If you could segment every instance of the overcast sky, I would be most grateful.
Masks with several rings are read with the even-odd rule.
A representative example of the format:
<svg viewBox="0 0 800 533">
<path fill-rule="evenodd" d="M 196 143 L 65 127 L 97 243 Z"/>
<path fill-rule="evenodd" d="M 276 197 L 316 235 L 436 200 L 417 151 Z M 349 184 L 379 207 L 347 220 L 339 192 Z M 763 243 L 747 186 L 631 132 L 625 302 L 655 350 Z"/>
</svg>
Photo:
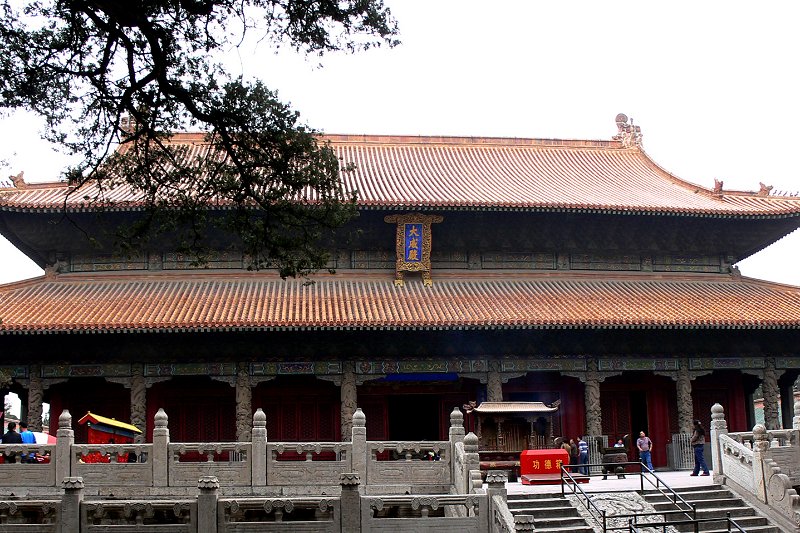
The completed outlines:
<svg viewBox="0 0 800 533">
<path fill-rule="evenodd" d="M 681 178 L 711 188 L 715 177 L 724 181 L 724 189 L 757 190 L 759 181 L 793 193 L 800 190 L 796 158 L 800 117 L 798 70 L 800 3 L 796 2 L 630 2 L 385 0 L 400 23 L 402 45 L 394 49 L 378 49 L 359 54 L 304 58 L 288 51 L 277 55 L 264 44 L 232 52 L 225 59 L 235 72 L 261 79 L 299 110 L 306 124 L 328 133 L 494 136 L 510 137 L 608 139 L 616 132 L 614 116 L 623 111 L 642 127 L 645 151 L 661 166 Z M 24 170 L 27 181 L 56 180 L 63 161 L 36 142 L 37 125 L 22 115 L 0 121 L 0 158 L 6 161 L 3 177 Z M 744 275 L 800 285 L 800 270 L 795 267 L 800 236 L 797 232 L 739 265 Z M 0 283 L 38 275 L 40 272 L 4 241 L 0 243 Z"/>
</svg>

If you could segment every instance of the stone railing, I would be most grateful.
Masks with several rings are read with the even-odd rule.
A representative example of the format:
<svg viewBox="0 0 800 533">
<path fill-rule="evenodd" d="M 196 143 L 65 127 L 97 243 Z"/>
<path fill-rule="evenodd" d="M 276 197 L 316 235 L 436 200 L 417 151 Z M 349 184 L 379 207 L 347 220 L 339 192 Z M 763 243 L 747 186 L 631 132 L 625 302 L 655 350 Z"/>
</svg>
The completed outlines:
<svg viewBox="0 0 800 533">
<path fill-rule="evenodd" d="M 367 442 L 367 485 L 388 485 L 411 486 L 432 485 L 437 486 L 452 485 L 451 464 L 451 452 L 448 440 L 440 442 Z"/>
<path fill-rule="evenodd" d="M 267 443 L 267 485 L 305 485 L 334 486 L 338 484 L 341 473 L 352 471 L 351 455 L 353 446 L 349 443 Z"/>
<path fill-rule="evenodd" d="M 267 441 L 266 416 L 260 408 L 254 413 L 251 442 L 183 443 L 170 442 L 167 414 L 162 409 L 155 415 L 152 444 L 75 444 L 71 415 L 65 410 L 60 417 L 56 445 L 0 445 L 0 451 L 16 461 L 12 464 L 0 464 L 0 487 L 50 488 L 55 492 L 65 478 L 80 477 L 88 493 L 121 496 L 119 487 L 138 489 L 137 494 L 170 494 L 169 488 L 194 488 L 201 477 L 214 476 L 224 491 L 242 495 L 250 487 L 252 493 L 263 493 L 263 487 L 290 487 L 293 495 L 334 493 L 321 487 L 338 487 L 340 474 L 347 472 L 357 473 L 364 482 L 364 490 L 369 494 L 414 492 L 464 494 L 473 493 L 476 486 L 475 472 L 479 470 L 477 439 L 474 434 L 464 435 L 463 414 L 456 408 L 451 414 L 450 439 L 446 441 L 418 442 L 371 442 L 366 440 L 366 419 L 360 408 L 354 413 L 352 434 L 349 442 L 271 443 Z M 32 453 L 44 457 L 47 461 L 35 464 L 21 463 L 21 455 Z"/>
<path fill-rule="evenodd" d="M 105 444 L 103 445 L 71 445 L 71 456 L 70 475 L 83 477 L 84 483 L 95 486 L 153 487 L 152 445 L 148 444 L 137 445 L 133 444 Z M 125 468 L 120 468 L 119 463 L 125 464 Z"/>
<path fill-rule="evenodd" d="M 790 430 L 768 430 L 762 425 L 756 425 L 751 432 L 728 433 L 723 408 L 717 403 L 712 408 L 711 438 L 715 477 L 734 488 L 746 498 L 757 505 L 786 531 L 800 533 L 800 497 L 793 486 L 797 484 L 800 456 L 800 401 L 795 406 L 794 428 Z"/>
<path fill-rule="evenodd" d="M 487 495 L 412 495 L 365 497 L 361 499 L 362 518 L 361 531 L 365 533 L 414 533 L 423 531 L 463 532 L 486 533 L 490 531 L 489 527 Z M 448 509 L 452 507 L 463 509 Z"/>
<path fill-rule="evenodd" d="M 251 443 L 169 443 L 168 448 L 169 452 L 168 477 L 169 487 L 196 486 L 198 479 L 204 476 L 215 476 L 224 486 L 252 486 Z"/>
<path fill-rule="evenodd" d="M 13 531 L 23 533 L 29 532 L 44 533 L 61 533 L 61 500 L 53 500 L 29 499 L 25 500 L 4 501 L 0 502 L 0 528 L 6 531 Z"/>
<path fill-rule="evenodd" d="M 728 435 L 719 435 L 721 470 L 725 472 L 726 477 L 748 490 L 755 492 L 753 464 L 753 452 L 751 448 Z"/>
<path fill-rule="evenodd" d="M 217 510 L 218 531 L 230 533 L 247 532 L 281 532 L 292 531 L 333 533 L 341 531 L 341 503 L 340 498 L 310 497 L 267 498 L 263 497 L 236 498 L 219 499 Z"/>
<path fill-rule="evenodd" d="M 25 486 L 36 487 L 54 487 L 56 483 L 56 464 L 54 460 L 55 454 L 55 445 L 38 445 L 9 444 L 0 446 L 0 455 L 4 454 L 4 463 L 0 464 L 0 487 L 10 487 L 17 486 L 24 482 Z M 30 456 L 30 454 L 36 454 L 41 457 L 42 462 L 32 463 L 22 463 L 23 456 Z"/>
</svg>

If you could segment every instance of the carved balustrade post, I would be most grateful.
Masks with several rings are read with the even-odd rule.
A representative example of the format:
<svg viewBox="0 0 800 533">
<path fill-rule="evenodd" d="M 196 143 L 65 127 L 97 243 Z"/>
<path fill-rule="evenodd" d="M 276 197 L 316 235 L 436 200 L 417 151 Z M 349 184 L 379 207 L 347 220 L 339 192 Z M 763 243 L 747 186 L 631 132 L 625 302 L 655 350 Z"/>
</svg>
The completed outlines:
<svg viewBox="0 0 800 533">
<path fill-rule="evenodd" d="M 764 425 L 758 424 L 753 429 L 753 482 L 754 494 L 761 502 L 768 503 L 766 480 L 765 474 L 771 473 L 771 469 L 765 466 L 764 460 L 770 445 L 768 434 Z"/>
<path fill-rule="evenodd" d="M 252 485 L 255 487 L 265 486 L 267 482 L 267 439 L 266 416 L 262 409 L 258 408 L 253 416 L 251 469 Z"/>
<path fill-rule="evenodd" d="M 585 386 L 586 429 L 587 435 L 596 436 L 602 435 L 602 416 L 600 398 L 600 376 L 598 372 L 597 362 L 593 359 L 587 360 L 587 368 Z"/>
<path fill-rule="evenodd" d="M 764 377 L 762 384 L 764 421 L 766 429 L 772 430 L 776 429 L 780 429 L 780 423 L 778 411 L 778 406 L 780 395 L 774 357 L 769 357 L 765 359 Z"/>
<path fill-rule="evenodd" d="M 507 488 L 506 490 L 507 474 L 503 471 L 491 470 L 488 471 L 486 476 L 488 503 L 489 512 L 488 514 L 490 522 L 495 514 L 494 496 L 498 496 L 507 501 Z"/>
<path fill-rule="evenodd" d="M 59 483 L 64 490 L 62 502 L 61 514 L 59 520 L 61 533 L 80 533 L 81 529 L 81 523 L 80 508 L 83 497 L 84 482 L 82 477 L 66 477 Z"/>
<path fill-rule="evenodd" d="M 470 432 L 463 438 L 465 455 L 464 468 L 464 477 L 469 485 L 465 488 L 467 493 L 474 493 L 475 490 L 482 487 L 482 482 L 480 473 L 479 442 L 478 438 L 474 433 Z"/>
<path fill-rule="evenodd" d="M 361 531 L 361 508 L 360 493 L 359 489 L 361 481 L 360 474 L 353 472 L 340 474 L 341 496 L 340 494 L 341 531 L 348 531 L 357 532 Z"/>
<path fill-rule="evenodd" d="M 728 433 L 727 424 L 724 415 L 724 409 L 719 403 L 715 403 L 711 409 L 711 419 L 710 436 L 712 452 L 713 469 L 715 476 L 721 476 L 724 474 L 722 462 L 722 451 L 719 439 L 720 435 Z"/>
<path fill-rule="evenodd" d="M 153 458 L 152 462 L 153 472 L 153 482 L 155 487 L 164 487 L 168 486 L 169 452 L 169 445 L 170 439 L 168 425 L 168 417 L 163 408 L 160 408 L 154 418 L 153 443 Z"/>
<path fill-rule="evenodd" d="M 135 363 L 132 367 L 131 387 L 130 396 L 131 424 L 135 426 L 143 432 L 134 436 L 134 442 L 140 444 L 145 442 L 146 432 L 146 408 L 147 410 L 146 396 L 147 388 L 144 376 L 143 365 Z"/>
<path fill-rule="evenodd" d="M 28 390 L 28 422 L 30 431 L 42 431 L 43 399 L 44 391 L 41 375 L 41 371 L 39 365 L 32 365 L 30 369 L 30 376 Z"/>
<path fill-rule="evenodd" d="M 340 394 L 341 408 L 341 435 L 343 440 L 349 440 L 352 432 L 353 422 L 353 414 L 357 408 L 357 386 L 354 365 L 353 361 L 346 361 L 343 365 L 343 372 L 341 380 Z"/>
<path fill-rule="evenodd" d="M 219 482 L 217 476 L 202 476 L 198 482 L 198 487 L 200 491 L 197 503 L 197 531 L 204 532 L 213 533 L 217 531 L 217 510 Z"/>
<path fill-rule="evenodd" d="M 464 479 L 464 477 L 460 477 L 455 473 L 458 467 L 457 454 L 457 449 L 456 444 L 463 441 L 465 433 L 464 424 L 464 415 L 458 407 L 454 407 L 450 415 L 449 441 L 451 469 L 451 480 Z M 457 491 L 462 492 L 465 487 L 457 487 Z"/>
<path fill-rule="evenodd" d="M 74 432 L 72 428 L 72 417 L 68 410 L 64 409 L 59 417 L 58 424 L 55 458 L 56 464 L 56 484 L 61 485 L 63 481 L 71 476 L 71 452 L 74 441 Z"/>
<path fill-rule="evenodd" d="M 365 484 L 368 484 L 367 469 L 368 453 L 366 435 L 366 418 L 361 408 L 357 408 L 353 414 L 352 442 L 351 465 L 352 469 L 351 471 L 358 474 Z"/>
<path fill-rule="evenodd" d="M 251 440 L 251 433 L 250 433 L 252 418 L 252 394 L 251 383 L 248 363 L 237 363 L 237 372 L 235 386 L 236 410 L 236 420 L 237 442 L 246 442 Z"/>
</svg>

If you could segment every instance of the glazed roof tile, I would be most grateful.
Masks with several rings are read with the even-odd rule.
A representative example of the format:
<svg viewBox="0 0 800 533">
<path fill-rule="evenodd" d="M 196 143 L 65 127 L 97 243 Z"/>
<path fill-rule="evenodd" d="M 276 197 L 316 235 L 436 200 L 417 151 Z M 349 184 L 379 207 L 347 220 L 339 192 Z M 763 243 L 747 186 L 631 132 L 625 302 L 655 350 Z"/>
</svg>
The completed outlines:
<svg viewBox="0 0 800 533">
<path fill-rule="evenodd" d="M 259 273 L 181 274 L 182 275 L 66 274 L 0 286 L 0 333 L 243 330 L 364 329 L 628 328 L 774 329 L 800 327 L 800 288 L 726 276 L 699 275 L 661 279 L 632 275 L 609 279 L 597 276 L 522 275 L 512 278 L 439 276 L 431 287 L 424 287 L 418 279 L 409 279 L 404 287 L 395 287 L 390 276 L 321 276 L 312 284 Z"/>
<path fill-rule="evenodd" d="M 425 208 L 450 209 L 508 209 L 618 212 L 631 213 L 686 214 L 700 216 L 783 216 L 800 214 L 800 199 L 795 197 L 761 196 L 754 193 L 728 192 L 721 194 L 677 178 L 659 167 L 639 147 L 625 147 L 618 141 L 579 141 L 536 139 L 330 135 L 322 137 L 330 142 L 343 163 L 354 163 L 356 170 L 342 173 L 342 183 L 347 191 L 358 191 L 358 204 L 363 208 L 411 209 Z M 0 210 L 87 210 L 95 208 L 97 192 L 91 184 L 70 193 L 65 184 L 40 184 L 21 189 L 0 189 Z M 141 205 L 141 196 L 125 185 L 106 192 L 105 200 L 116 209 L 135 209 Z M 207 149 L 201 134 L 179 134 L 174 137 L 173 143 L 190 147 L 190 153 L 200 154 Z"/>
</svg>

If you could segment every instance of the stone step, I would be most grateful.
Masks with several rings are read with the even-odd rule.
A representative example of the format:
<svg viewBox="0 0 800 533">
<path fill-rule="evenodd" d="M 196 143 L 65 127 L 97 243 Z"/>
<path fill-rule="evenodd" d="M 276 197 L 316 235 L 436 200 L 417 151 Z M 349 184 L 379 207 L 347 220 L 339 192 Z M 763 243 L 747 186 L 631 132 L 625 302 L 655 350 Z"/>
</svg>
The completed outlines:
<svg viewBox="0 0 800 533">
<path fill-rule="evenodd" d="M 558 518 L 561 517 L 575 517 L 580 515 L 574 507 L 566 507 L 542 508 L 534 506 L 522 507 L 517 507 L 511 508 L 509 505 L 509 508 L 513 514 L 532 514 L 536 516 L 537 520 L 541 517 L 545 518 L 550 517 Z"/>
<path fill-rule="evenodd" d="M 535 519 L 536 531 L 540 531 L 544 528 L 559 528 L 568 527 L 579 528 L 587 525 L 585 521 L 581 516 L 558 518 L 541 518 L 538 514 L 534 514 Z M 532 513 L 523 513 L 527 515 Z"/>
<path fill-rule="evenodd" d="M 572 507 L 570 503 L 567 499 L 530 500 L 513 500 L 509 499 L 507 503 L 508 503 L 509 508 L 524 507 L 548 507 L 552 508 L 559 507 Z"/>
<path fill-rule="evenodd" d="M 540 526 L 537 521 L 535 531 L 538 533 L 594 533 L 594 529 L 588 525 L 582 526 L 547 527 L 546 525 Z"/>
<path fill-rule="evenodd" d="M 691 501 L 701 499 L 724 498 L 732 496 L 730 492 L 724 489 L 718 489 L 714 490 L 704 491 L 686 492 L 676 491 L 680 497 L 687 501 Z M 672 500 L 673 495 L 668 492 L 664 494 L 658 492 L 654 493 L 646 493 L 642 495 L 647 501 Z"/>
<path fill-rule="evenodd" d="M 553 493 L 549 494 L 533 494 L 509 495 L 507 501 L 510 511 L 515 515 L 533 515 L 535 519 L 536 531 L 542 533 L 560 533 L 564 532 L 575 533 L 593 533 L 593 528 L 588 525 L 585 520 L 566 498 L 562 497 L 560 493 Z"/>
<path fill-rule="evenodd" d="M 694 505 L 698 510 L 710 508 L 735 507 L 741 507 L 746 506 L 742 500 L 736 497 L 721 499 L 719 498 L 703 500 L 686 500 L 690 505 Z M 648 499 L 647 501 L 657 510 L 666 510 L 675 508 L 675 504 L 670 501 L 652 501 Z"/>
</svg>

